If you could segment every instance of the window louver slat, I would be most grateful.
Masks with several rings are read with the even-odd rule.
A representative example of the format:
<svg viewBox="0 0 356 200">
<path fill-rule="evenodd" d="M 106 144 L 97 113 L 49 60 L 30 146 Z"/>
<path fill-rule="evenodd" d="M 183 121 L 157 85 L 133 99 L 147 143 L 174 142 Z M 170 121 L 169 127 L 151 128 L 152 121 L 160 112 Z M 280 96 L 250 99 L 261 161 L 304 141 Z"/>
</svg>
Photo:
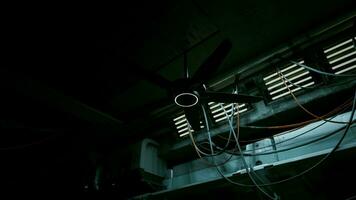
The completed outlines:
<svg viewBox="0 0 356 200">
<path fill-rule="evenodd" d="M 308 74 L 309 74 L 309 71 L 305 71 L 307 72 L 304 72 L 300 74 L 289 79 L 287 80 L 292 81 L 293 81 L 299 78 Z M 274 84 L 273 86 L 266 88 L 269 90 L 271 90 L 279 86 L 284 85 L 284 83 L 282 82 L 277 83 L 279 84 Z M 299 83 L 294 83 L 297 84 Z"/>
<path fill-rule="evenodd" d="M 187 124 L 185 123 L 183 124 L 175 127 L 178 129 L 178 130 L 182 128 L 187 126 Z"/>
<path fill-rule="evenodd" d="M 224 106 L 223 105 L 224 109 L 222 108 L 220 104 L 215 104 L 218 106 L 213 108 L 213 107 L 214 106 L 210 107 L 212 114 L 219 112 L 221 112 L 225 109 L 226 110 L 230 110 L 233 105 L 234 104 L 228 104 Z M 244 104 L 239 104 L 239 108 L 243 107 L 244 106 L 246 105 Z"/>
<path fill-rule="evenodd" d="M 181 115 L 173 119 L 173 121 L 176 127 L 177 131 L 179 135 L 179 137 L 183 137 L 188 135 L 189 134 L 188 123 L 188 122 L 184 114 Z M 200 121 L 201 126 L 199 127 L 204 128 L 203 123 L 202 125 L 202 121 Z M 191 132 L 195 132 L 194 131 L 191 127 Z"/>
<path fill-rule="evenodd" d="M 297 68 L 290 72 L 283 75 L 286 77 L 290 76 L 296 73 L 300 72 L 304 70 L 304 68 L 300 67 Z M 278 77 L 268 82 L 266 82 L 266 85 L 269 85 L 279 80 L 279 77 L 277 73 L 275 76 Z"/>
<path fill-rule="evenodd" d="M 352 39 L 348 39 L 350 40 L 347 40 L 339 44 L 338 44 L 326 49 L 324 52 L 324 53 L 328 53 L 340 47 L 341 46 L 342 46 L 348 43 L 352 42 Z"/>
<path fill-rule="evenodd" d="M 341 49 L 341 50 L 331 54 L 327 55 L 328 60 L 329 59 L 338 55 L 347 51 L 352 50 L 353 46 L 351 46 L 353 45 L 349 46 L 345 48 Z"/>
<path fill-rule="evenodd" d="M 289 70 L 295 68 L 293 67 L 297 67 L 297 66 L 296 64 L 292 64 L 291 66 L 281 69 L 282 74 L 283 73 Z M 270 75 L 263 78 L 264 82 L 265 81 L 277 75 L 278 75 L 278 73 L 274 73 Z M 298 62 L 301 64 L 302 64 L 305 62 L 303 61 Z"/>
<path fill-rule="evenodd" d="M 290 85 L 287 81 L 286 85 L 287 83 L 287 87 L 286 87 L 283 82 L 283 87 L 280 88 L 276 90 L 271 91 L 270 94 L 271 95 L 273 95 L 282 91 L 287 90 L 288 90 L 288 88 L 291 88 L 295 86 L 291 84 Z M 312 79 L 309 75 L 309 77 L 307 77 L 301 80 L 294 83 L 294 84 L 298 84 L 298 85 L 307 81 L 311 80 Z"/>
<path fill-rule="evenodd" d="M 342 56 L 335 59 L 331 58 L 330 60 L 329 58 L 329 64 L 334 64 L 338 62 L 340 63 L 340 61 L 343 62 L 343 60 L 346 60 L 352 56 L 356 54 L 356 53 L 355 51 L 345 54 L 341 54 L 341 53 L 337 55 Z"/>
<path fill-rule="evenodd" d="M 288 90 L 287 92 L 280 94 L 276 96 L 272 97 L 272 100 L 275 100 L 282 97 L 290 94 L 290 93 Z M 291 92 L 295 92 L 300 90 L 303 88 L 298 87 L 294 89 L 291 89 Z M 311 86 L 315 84 L 315 82 L 311 82 L 305 85 L 302 86 L 306 87 Z"/>
<path fill-rule="evenodd" d="M 347 39 L 349 40 L 342 41 L 324 49 L 324 52 L 333 72 L 336 74 L 341 74 L 343 73 L 352 71 L 356 69 L 356 48 L 353 43 L 352 39 Z"/>
<path fill-rule="evenodd" d="M 183 123 L 187 121 L 186 120 L 185 118 L 183 119 L 182 119 L 179 121 L 175 122 L 175 125 L 178 125 Z M 185 117 L 185 116 L 184 115 L 184 117 Z"/>
<path fill-rule="evenodd" d="M 208 104 L 210 107 L 211 112 L 213 115 L 213 117 L 216 123 L 220 122 L 221 121 L 226 120 L 226 115 L 224 111 L 225 108 L 225 110 L 229 117 L 231 117 L 232 113 L 234 113 L 234 115 L 237 115 L 237 104 L 234 105 L 234 109 L 232 109 L 233 104 L 232 103 L 228 104 L 222 103 L 211 102 Z M 239 104 L 239 113 L 242 113 L 247 111 L 248 109 L 246 104 Z M 224 109 L 222 107 L 223 105 Z"/>
<path fill-rule="evenodd" d="M 287 77 L 287 79 L 294 84 L 292 84 L 287 81 L 286 80 L 286 84 L 279 75 L 277 71 L 263 78 L 264 81 L 270 96 L 272 100 L 275 100 L 285 96 L 289 94 L 288 87 L 293 92 L 297 91 L 302 89 L 294 85 L 299 85 L 303 87 L 306 87 L 314 85 L 315 83 L 308 70 L 302 67 L 298 66 L 294 64 L 290 64 L 280 69 L 280 73 L 281 71 L 286 79 Z M 303 59 L 298 63 L 304 63 Z M 286 87 L 287 84 L 288 88 Z"/>
<path fill-rule="evenodd" d="M 333 66 L 332 69 L 335 70 L 346 65 L 351 64 L 349 63 L 354 63 L 356 60 L 356 58 L 354 58 L 352 59 L 347 61 L 343 63 Z"/>
<path fill-rule="evenodd" d="M 354 66 L 351 66 L 342 70 L 335 72 L 335 74 L 341 74 L 352 70 L 356 69 L 356 65 L 352 65 Z"/>
</svg>

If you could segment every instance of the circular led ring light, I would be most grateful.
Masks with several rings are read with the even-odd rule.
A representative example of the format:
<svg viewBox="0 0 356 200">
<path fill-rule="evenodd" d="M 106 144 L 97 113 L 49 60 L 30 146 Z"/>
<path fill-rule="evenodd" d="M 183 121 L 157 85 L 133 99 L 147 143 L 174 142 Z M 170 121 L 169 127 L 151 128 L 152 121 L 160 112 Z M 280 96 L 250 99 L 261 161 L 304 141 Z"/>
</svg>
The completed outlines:
<svg viewBox="0 0 356 200">
<path fill-rule="evenodd" d="M 178 95 L 177 95 L 174 100 L 177 105 L 183 107 L 191 107 L 197 104 L 199 100 L 198 96 L 192 93 L 182 93 Z M 184 95 L 190 96 L 195 98 L 194 102 L 191 104 L 186 105 L 179 103 L 178 103 L 177 99 L 182 96 L 186 96 Z"/>
</svg>

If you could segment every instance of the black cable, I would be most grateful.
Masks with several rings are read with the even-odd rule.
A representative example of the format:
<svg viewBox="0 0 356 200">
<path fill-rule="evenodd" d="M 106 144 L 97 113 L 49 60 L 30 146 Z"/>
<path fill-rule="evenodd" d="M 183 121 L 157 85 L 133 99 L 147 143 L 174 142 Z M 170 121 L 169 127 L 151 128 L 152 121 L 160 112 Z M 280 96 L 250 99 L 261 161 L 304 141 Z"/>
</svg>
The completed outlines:
<svg viewBox="0 0 356 200">
<path fill-rule="evenodd" d="M 250 172 L 246 161 L 243 155 L 241 155 L 241 156 L 243 163 L 243 164 L 248 175 L 254 186 L 265 195 L 269 198 L 272 199 L 278 199 L 279 197 L 274 192 L 274 197 L 273 197 L 270 195 L 260 187 L 258 183 L 255 181 Z M 240 122 L 239 115 L 239 108 L 237 103 L 237 126 L 238 134 L 235 133 L 232 123 L 229 119 L 227 116 L 227 120 L 236 142 L 236 146 L 241 153 L 242 151 L 242 149 L 239 143 L 239 120 Z M 235 185 L 241 185 L 241 183 L 238 183 L 230 180 L 229 178 L 225 177 L 218 167 L 216 167 L 221 175 L 229 182 Z M 226 111 L 224 107 L 221 108 L 224 110 L 225 115 L 228 116 Z M 210 133 L 209 136 L 210 138 Z"/>
<path fill-rule="evenodd" d="M 230 130 L 229 133 L 228 141 L 224 147 L 225 148 L 221 148 L 217 146 L 215 146 L 219 149 L 220 148 L 222 153 L 223 152 L 226 150 L 227 150 L 228 146 L 230 145 L 232 133 L 232 130 Z M 232 108 L 230 109 L 232 109 L 231 116 L 231 121 L 233 121 L 234 112 L 235 112 L 234 104 L 232 104 Z M 230 120 L 228 116 L 226 117 Z M 220 106 L 222 106 L 221 103 Z"/>
<path fill-rule="evenodd" d="M 204 117 L 206 125 L 210 147 L 213 154 L 214 151 L 212 146 L 212 142 L 209 127 L 207 118 L 205 110 L 203 106 L 202 106 Z M 259 186 L 251 176 L 250 176 L 249 176 L 251 180 L 254 184 L 255 188 L 256 187 L 268 197 L 271 199 L 275 199 L 275 198 L 271 196 L 267 193 L 261 188 Z M 243 186 L 244 186 L 244 184 L 236 183 L 232 181 L 223 175 L 223 173 L 222 173 L 217 165 L 215 165 L 216 168 L 220 175 L 226 179 L 229 182 L 236 185 Z M 235 133 L 233 129 L 232 130 L 233 134 L 238 145 L 238 138 L 237 138 Z M 243 160 L 246 167 L 246 170 L 249 175 L 250 175 L 249 172 L 246 161 L 244 160 Z M 216 162 L 213 156 L 212 158 L 214 163 L 216 163 Z M 230 125 L 231 125 L 229 118 L 227 118 Z M 223 108 L 225 112 L 226 113 L 225 109 Z"/>
<path fill-rule="evenodd" d="M 276 151 L 272 151 L 259 153 L 243 153 L 244 156 L 254 156 L 267 155 L 277 153 L 283 152 L 291 150 L 308 145 L 322 140 L 334 135 L 335 134 L 339 132 L 341 130 L 345 129 L 345 127 L 341 127 L 343 128 L 337 129 L 337 130 L 332 132 L 327 135 L 321 136 L 323 137 L 317 138 L 315 139 L 302 144 L 297 145 L 289 148 L 277 150 Z M 228 152 L 235 155 L 241 155 L 241 153 L 232 152 Z"/>
<path fill-rule="evenodd" d="M 192 141 L 192 145 L 193 145 L 200 158 L 204 159 L 203 158 L 205 157 L 201 157 L 200 154 L 201 154 L 208 157 L 213 157 L 219 155 L 224 152 L 215 153 L 211 152 L 211 154 L 206 153 L 204 152 L 196 145 L 195 140 L 192 134 L 191 133 L 190 125 L 188 123 L 188 127 L 189 135 L 190 136 Z M 205 160 L 203 160 L 207 162 L 206 163 L 213 166 L 217 165 L 219 166 L 224 165 L 232 159 L 233 155 L 234 154 L 228 154 L 230 157 L 226 159 L 220 163 L 218 164 L 214 163 L 214 164 L 209 163 L 209 161 Z"/>
<path fill-rule="evenodd" d="M 329 134 L 311 141 L 289 148 L 270 152 L 253 154 L 243 154 L 246 156 L 266 155 L 272 154 L 273 153 L 277 153 L 287 151 L 304 146 L 312 143 L 317 142 L 331 136 L 335 134 L 339 131 L 343 129 L 345 127 L 343 127 Z M 313 128 L 306 131 L 293 137 L 287 139 L 280 142 L 276 143 L 276 145 L 279 144 L 286 142 L 301 136 L 309 132 L 318 128 L 327 123 L 327 121 L 322 122 L 324 123 L 318 125 L 318 126 L 313 127 Z M 267 146 L 252 150 L 246 150 L 245 152 L 249 151 L 253 151 L 270 147 L 275 145 L 270 145 L 268 146 Z M 336 115 L 330 118 L 331 119 L 332 119 L 336 117 Z M 352 121 L 351 124 L 353 124 L 356 120 L 354 121 Z M 236 155 L 241 155 L 239 154 L 233 154 Z M 231 153 L 230 151 L 229 153 Z"/>
<path fill-rule="evenodd" d="M 224 175 L 216 164 L 216 162 L 214 158 L 214 156 L 212 156 L 213 162 L 214 162 L 218 172 L 221 176 L 229 182 L 235 185 L 247 187 L 254 187 L 269 186 L 289 181 L 299 177 L 307 173 L 325 161 L 333 153 L 337 150 L 339 146 L 342 142 L 346 135 L 349 129 L 353 122 L 352 120 L 355 112 L 356 96 L 356 90 L 355 92 L 353 102 L 352 111 L 350 117 L 349 123 L 348 123 L 342 136 L 338 142 L 332 150 L 318 162 L 309 168 L 298 174 L 289 178 L 278 181 L 265 184 L 258 184 L 254 182 L 254 184 L 253 185 L 249 184 L 244 184 L 232 181 Z M 208 137 L 211 150 L 212 154 L 214 151 L 212 145 L 211 137 L 209 128 L 207 123 L 206 114 L 205 115 L 205 119 L 207 126 Z M 261 190 L 263 192 L 271 198 L 273 199 L 273 197 L 269 196 L 265 191 Z M 231 123 L 229 120 L 230 127 L 233 131 L 233 126 L 232 128 Z M 237 141 L 237 145 L 238 143 L 238 138 L 237 140 L 235 133 L 234 135 L 234 136 Z M 247 167 L 246 170 L 248 174 L 249 172 L 248 168 Z M 205 113 L 205 109 L 203 107 L 203 112 Z M 319 140 L 322 138 L 318 138 Z M 336 132 L 340 130 L 335 131 Z M 240 152 L 242 152 L 241 149 Z"/>
<path fill-rule="evenodd" d="M 244 152 L 259 150 L 267 148 L 272 147 L 275 145 L 281 144 L 294 139 L 304 135 L 322 126 L 328 122 L 324 122 L 314 127 L 299 134 L 290 138 L 284 140 L 276 143 L 273 145 L 263 146 L 265 147 L 258 148 L 251 150 L 245 150 Z M 332 119 L 336 117 L 336 115 L 331 118 L 329 119 Z M 295 131 L 294 129 L 293 131 Z"/>
<path fill-rule="evenodd" d="M 261 184 L 258 186 L 266 187 L 264 186 L 269 186 L 279 184 L 292 180 L 301 176 L 309 172 L 318 166 L 322 163 L 334 153 L 338 148 L 344 139 L 350 127 L 353 122 L 353 117 L 355 112 L 356 98 L 356 89 L 355 91 L 352 109 L 350 116 L 349 122 L 346 126 L 345 130 L 342 136 L 338 142 L 330 152 L 325 156 L 321 159 L 315 164 L 309 168 L 300 173 L 296 175 L 282 180 L 269 183 L 265 184 Z M 220 175 L 226 180 L 236 185 L 246 187 L 254 187 L 257 185 L 244 184 L 232 181 L 223 174 L 218 167 L 216 167 Z"/>
<path fill-rule="evenodd" d="M 306 123 L 311 124 L 309 123 L 315 122 L 314 120 L 310 120 L 302 122 L 299 122 L 295 124 L 284 125 L 274 126 L 254 126 L 250 125 L 240 126 L 242 128 L 259 129 L 277 129 L 275 128 L 282 129 L 288 129 L 291 127 L 282 127 L 285 126 L 289 126 L 293 125 L 293 127 L 297 127 L 295 129 L 303 127 L 307 125 Z M 335 112 L 334 110 L 326 114 L 327 115 L 331 114 L 329 113 L 333 113 Z M 342 105 L 342 107 L 346 106 L 345 103 L 341 105 L 340 104 L 340 108 Z M 261 138 L 257 140 L 261 140 L 266 138 Z M 256 140 L 248 140 L 251 141 L 258 141 Z M 293 131 L 293 129 L 291 130 L 288 131 Z"/>
<path fill-rule="evenodd" d="M 343 77 L 356 77 L 356 74 L 336 74 L 330 73 L 316 69 L 300 63 L 294 61 L 290 61 L 290 62 L 299 66 L 307 69 L 314 72 L 324 75 L 328 76 Z"/>
<path fill-rule="evenodd" d="M 198 148 L 197 150 L 202 154 L 206 156 L 214 156 L 219 155 L 225 152 L 229 146 L 231 141 L 232 132 L 230 129 L 229 136 L 227 142 L 223 148 L 222 148 L 218 146 L 214 143 L 212 143 L 219 151 L 217 153 L 211 154 L 213 153 L 208 154 L 202 151 Z M 232 104 L 231 109 L 232 109 L 231 116 L 231 121 L 233 121 L 234 113 L 235 111 L 234 104 Z M 210 149 L 203 147 L 205 146 L 200 146 L 204 149 L 209 151 Z M 220 102 L 220 106 L 223 107 L 223 106 Z M 209 142 L 201 142 L 204 143 L 208 143 L 209 145 Z M 232 91 L 234 94 L 235 90 L 234 90 Z M 230 119 L 230 117 L 228 116 L 226 117 Z M 193 140 L 195 140 L 194 138 L 193 136 Z M 230 156 L 230 158 L 229 161 L 231 158 Z M 237 88 L 236 90 L 237 91 Z"/>
<path fill-rule="evenodd" d="M 356 98 L 356 89 L 355 92 L 353 102 L 352 110 L 350 114 L 350 117 L 349 122 L 346 126 L 345 130 L 342 136 L 338 142 L 330 152 L 315 164 L 311 167 L 304 171 L 296 175 L 286 179 L 270 183 L 259 185 L 262 186 L 268 186 L 278 184 L 289 181 L 296 178 L 301 176 L 307 173 L 322 163 L 328 158 L 337 150 L 339 146 L 342 142 L 347 134 L 348 131 L 350 127 L 353 122 L 353 117 L 355 112 Z"/>
<path fill-rule="evenodd" d="M 200 151 L 198 152 L 205 156 L 214 156 L 219 155 L 225 152 L 230 144 L 231 140 L 232 133 L 231 129 L 229 135 L 227 142 L 223 148 L 219 147 L 214 143 L 211 143 L 215 146 L 216 146 L 219 151 L 219 152 L 213 154 L 211 153 L 206 153 L 201 150 L 199 149 L 201 148 L 197 148 L 197 151 Z M 232 106 L 232 110 L 231 119 L 233 119 L 234 113 L 234 103 Z M 208 149 L 202 146 L 202 148 L 209 151 L 211 149 Z M 194 141 L 195 141 L 194 137 L 192 134 L 191 136 L 193 140 Z M 233 157 L 229 157 L 231 158 L 229 159 L 225 162 L 223 163 L 225 163 Z M 190 127 L 188 127 L 188 131 L 190 131 Z M 220 106 L 222 106 L 221 103 Z M 189 123 L 188 126 L 190 126 Z M 208 142 L 207 142 L 208 144 L 210 143 Z M 193 144 L 192 144 L 193 146 L 195 145 Z M 206 142 L 201 142 L 204 143 Z"/>
<path fill-rule="evenodd" d="M 314 114 L 314 113 L 311 112 L 302 105 L 297 98 L 293 93 L 292 91 L 286 83 L 283 77 L 283 76 L 282 72 L 278 71 L 278 73 L 280 77 L 283 81 L 283 82 L 288 90 L 290 94 L 293 98 L 296 104 L 303 110 L 308 114 L 320 120 L 327 121 L 333 123 L 341 124 L 345 124 L 345 122 L 335 121 L 329 120 Z"/>
<path fill-rule="evenodd" d="M 339 131 L 345 128 L 346 127 L 343 127 L 329 134 L 322 137 L 299 145 L 284 149 L 277 150 L 275 151 L 271 151 L 259 153 L 245 153 L 242 155 L 247 156 L 252 156 L 267 155 L 282 152 L 292 150 L 300 147 L 305 146 L 312 143 L 320 141 L 329 137 L 335 134 Z M 292 140 L 320 127 L 326 123 L 328 122 L 323 122 L 323 124 L 321 124 L 309 130 L 297 135 L 282 141 L 281 141 L 275 144 L 279 144 Z M 245 150 L 244 152 L 256 151 L 257 150 L 264 149 L 269 147 L 273 147 L 275 145 L 269 145 L 259 148 L 258 148 L 251 150 Z M 239 156 L 242 154 L 234 152 L 235 148 L 234 150 L 225 150 L 225 153 L 233 154 L 237 156 Z M 356 121 L 351 122 L 353 123 L 356 122 Z"/>
<path fill-rule="evenodd" d="M 263 146 L 265 147 L 258 148 L 251 150 L 245 150 L 244 152 L 254 151 L 264 149 L 271 147 L 273 147 L 275 145 L 281 144 L 288 141 L 292 140 L 296 138 L 304 135 L 322 126 L 328 122 L 326 121 L 322 121 L 324 122 L 312 128 L 301 133 L 297 135 L 282 141 L 278 142 L 273 145 Z M 282 133 L 281 135 L 287 134 L 289 133 L 297 130 L 301 128 L 296 129 L 296 130 L 294 129 L 290 131 L 285 132 L 287 133 Z M 330 120 L 335 118 L 338 115 L 335 115 L 329 118 Z M 339 113 L 342 112 L 341 110 Z M 223 149 L 218 149 L 221 150 Z"/>
<path fill-rule="evenodd" d="M 258 150 L 263 149 L 270 147 L 272 147 L 276 145 L 281 144 L 285 142 L 289 141 L 304 135 L 318 128 L 327 123 L 328 122 L 322 122 L 324 123 L 320 124 L 319 125 L 312 128 L 306 131 L 304 131 L 304 132 L 292 137 L 276 143 L 274 145 L 270 145 L 259 148 L 257 148 L 253 150 L 246 150 L 245 152 Z"/>
<path fill-rule="evenodd" d="M 339 131 L 343 129 L 344 128 L 341 128 L 329 134 L 322 137 L 299 145 L 284 149 L 282 149 L 275 151 L 264 152 L 260 153 L 248 154 L 244 153 L 243 155 L 245 156 L 249 156 L 266 155 L 277 153 L 287 151 L 307 145 L 327 138 L 335 134 Z M 279 142 L 275 144 L 275 145 L 279 144 L 292 140 L 305 134 L 320 127 L 326 123 L 328 122 L 324 121 L 323 123 L 318 125 L 302 133 L 287 139 Z M 219 148 L 221 154 L 223 152 L 233 155 L 240 156 L 241 156 L 241 154 L 234 151 L 235 149 L 233 151 Z M 267 146 L 252 150 L 247 150 L 243 152 L 252 151 L 253 151 L 261 149 L 264 149 L 268 147 L 274 146 L 274 145 L 270 145 L 268 146 Z M 331 119 L 332 119 L 336 117 L 336 115 L 330 118 Z M 354 123 L 355 121 L 351 122 Z M 204 149 L 208 150 L 207 148 Z"/>
</svg>

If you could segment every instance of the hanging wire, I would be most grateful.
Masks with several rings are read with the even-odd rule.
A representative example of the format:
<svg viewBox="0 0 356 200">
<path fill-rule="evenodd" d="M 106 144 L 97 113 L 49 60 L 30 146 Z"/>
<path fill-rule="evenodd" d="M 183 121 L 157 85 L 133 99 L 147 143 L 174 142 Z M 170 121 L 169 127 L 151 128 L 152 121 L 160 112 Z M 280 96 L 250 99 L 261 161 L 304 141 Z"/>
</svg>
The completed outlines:
<svg viewBox="0 0 356 200">
<path fill-rule="evenodd" d="M 293 124 L 282 125 L 274 126 L 239 126 L 242 128 L 261 129 L 280 129 L 293 128 L 295 129 L 292 129 L 277 135 L 283 135 L 288 133 L 299 129 L 311 123 L 318 121 L 318 119 L 313 118 L 313 119 L 302 122 L 300 122 Z M 334 118 L 336 114 L 337 114 L 349 107 L 352 103 L 352 98 L 350 98 L 342 104 L 338 106 L 334 109 L 328 113 L 322 116 L 323 117 L 333 116 L 330 119 L 330 120 Z M 247 140 L 240 140 L 240 142 L 253 142 L 269 138 L 267 137 L 263 138 L 262 138 Z M 299 126 L 295 128 L 295 127 L 295 125 L 299 125 Z"/>
<path fill-rule="evenodd" d="M 259 184 L 257 184 L 257 183 L 252 176 L 249 171 L 249 168 L 246 161 L 244 157 L 242 155 L 242 160 L 250 179 L 253 183 L 253 186 L 258 188 L 261 192 L 269 198 L 272 199 L 278 199 L 278 195 L 277 197 L 275 193 L 274 196 L 274 197 L 269 194 L 261 188 Z M 203 112 L 207 130 L 210 147 L 212 152 L 214 151 L 212 145 L 212 141 L 209 126 L 206 113 L 205 110 L 205 109 L 202 105 Z M 233 128 L 232 128 L 232 124 L 224 107 L 222 105 L 222 108 L 227 116 L 227 119 L 232 131 L 234 137 L 236 142 L 236 144 L 240 152 L 242 152 L 241 148 L 238 141 L 238 137 L 235 132 Z M 221 171 L 217 165 L 216 168 L 220 175 L 226 180 L 231 183 L 235 185 L 242 186 L 249 186 L 249 185 L 238 183 L 231 180 L 224 175 Z M 239 111 L 237 111 L 237 115 L 239 119 Z M 215 160 L 213 156 L 213 161 L 215 164 Z"/>
<path fill-rule="evenodd" d="M 277 70 L 280 79 L 282 80 L 285 86 L 294 100 L 297 105 L 308 114 L 311 116 L 320 120 L 326 121 L 332 123 L 342 124 L 346 124 L 349 122 L 342 122 L 338 121 L 328 120 L 323 117 L 317 115 L 313 113 L 304 107 L 299 101 L 292 91 L 286 83 L 285 79 L 284 81 L 284 76 L 280 70 L 278 68 L 278 72 Z"/>
<path fill-rule="evenodd" d="M 188 121 L 188 129 L 190 138 L 192 142 L 194 148 L 197 154 L 202 160 L 202 161 L 206 163 L 207 165 L 212 166 L 219 165 L 217 166 L 223 165 L 230 161 L 232 159 L 233 155 L 234 154 L 229 154 L 229 157 L 222 162 L 218 164 L 213 164 L 208 160 L 204 157 L 202 155 L 209 157 L 213 157 L 219 154 L 219 153 L 216 154 L 212 152 L 210 154 L 208 153 L 203 152 L 197 145 L 194 138 L 192 134 L 191 128 Z"/>
<path fill-rule="evenodd" d="M 321 164 L 327 159 L 337 150 L 344 139 L 348 132 L 348 131 L 353 123 L 353 117 L 355 112 L 356 98 L 356 89 L 354 95 L 354 96 L 352 109 L 350 115 L 349 122 L 346 126 L 339 129 L 332 134 L 334 134 L 343 129 L 344 129 L 343 135 L 342 136 L 332 150 L 321 159 L 315 164 L 309 168 L 305 170 L 294 176 L 282 180 L 260 185 L 258 186 L 268 186 L 283 183 L 292 180 L 301 176 L 309 172 Z M 263 154 L 253 154 L 256 155 L 265 155 Z M 320 140 L 315 140 L 318 141 Z"/>
<path fill-rule="evenodd" d="M 350 116 L 349 123 L 344 127 L 339 130 L 345 129 L 342 136 L 338 142 L 331 151 L 327 154 L 315 164 L 309 168 L 305 170 L 294 176 L 281 180 L 269 183 L 261 184 L 252 184 L 254 185 L 248 184 L 244 184 L 232 181 L 222 173 L 218 166 L 216 164 L 215 166 L 220 175 L 226 180 L 231 183 L 239 186 L 248 187 L 256 187 L 257 185 L 260 187 L 270 186 L 283 183 L 294 179 L 304 175 L 305 174 L 309 172 L 321 164 L 327 159 L 337 150 L 347 134 L 353 122 L 353 117 L 355 112 L 356 98 L 356 89 L 355 91 L 353 101 L 352 110 L 350 114 Z M 205 109 L 203 109 L 205 116 L 208 134 L 208 138 L 210 143 L 210 147 L 213 153 L 211 137 L 209 128 L 205 111 Z M 231 121 L 228 121 L 231 129 L 234 130 L 231 125 Z M 238 141 L 236 134 L 233 134 L 236 140 Z M 212 157 L 214 162 L 215 162 L 214 157 Z M 248 172 L 250 170 L 246 169 L 247 173 Z M 234 131 L 232 132 L 235 133 Z"/>
<path fill-rule="evenodd" d="M 299 63 L 294 61 L 290 61 L 290 62 L 299 66 L 307 69 L 314 72 L 324 75 L 328 76 L 341 77 L 356 77 L 356 74 L 336 74 L 330 73 L 316 69 L 308 66 L 304 64 Z"/>
</svg>

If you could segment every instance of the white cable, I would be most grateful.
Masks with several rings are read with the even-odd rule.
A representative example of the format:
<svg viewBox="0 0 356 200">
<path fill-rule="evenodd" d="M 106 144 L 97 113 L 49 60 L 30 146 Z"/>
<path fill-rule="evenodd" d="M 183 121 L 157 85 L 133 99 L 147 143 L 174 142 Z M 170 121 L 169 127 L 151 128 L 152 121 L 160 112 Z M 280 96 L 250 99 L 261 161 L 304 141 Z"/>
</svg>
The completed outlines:
<svg viewBox="0 0 356 200">
<path fill-rule="evenodd" d="M 273 197 L 270 195 L 260 187 L 260 185 L 255 181 L 250 172 L 250 170 L 246 161 L 245 157 L 242 154 L 241 156 L 243 163 L 244 166 L 249 177 L 253 183 L 253 185 L 257 187 L 261 192 L 271 199 L 278 199 L 278 197 L 274 192 L 274 197 Z M 240 153 L 241 151 L 242 153 L 242 149 L 239 143 L 238 138 L 233 127 L 232 123 L 229 119 L 227 120 L 236 142 L 236 145 Z M 238 121 L 239 119 L 239 112 L 238 107 L 239 109 L 238 103 L 237 105 Z M 227 116 L 227 114 L 225 108 L 222 108 L 224 111 Z M 230 182 L 236 184 L 236 182 L 232 181 Z M 226 178 L 228 179 L 227 176 Z M 205 115 L 205 112 L 204 113 Z"/>
<path fill-rule="evenodd" d="M 220 175 L 229 182 L 236 185 L 246 187 L 257 187 L 255 186 L 262 187 L 269 186 L 278 184 L 292 180 L 301 176 L 307 173 L 318 166 L 322 163 L 334 152 L 335 152 L 345 137 L 352 123 L 352 120 L 355 112 L 356 100 L 356 90 L 355 92 L 353 102 L 352 111 L 351 113 L 349 122 L 342 136 L 338 142 L 332 150 L 315 164 L 309 168 L 298 174 L 294 176 L 282 180 L 264 184 L 254 184 L 256 185 L 238 183 L 231 180 L 223 174 L 219 168 L 216 164 L 215 165 L 216 168 Z M 207 130 L 210 144 L 210 147 L 213 153 L 213 151 L 210 131 L 204 107 L 203 106 L 203 111 Z M 230 127 L 235 138 L 236 140 L 237 138 L 233 128 L 231 121 L 227 118 Z M 278 198 L 275 193 L 275 198 L 272 199 Z M 214 162 L 215 163 L 215 162 L 214 157 L 212 157 Z M 226 111 L 225 109 L 225 114 L 227 114 Z M 239 144 L 238 141 L 237 139 L 237 144 Z M 248 168 L 246 171 L 249 172 Z"/>
<path fill-rule="evenodd" d="M 264 184 L 258 184 L 259 187 L 269 186 L 278 184 L 292 180 L 301 176 L 307 173 L 318 166 L 322 163 L 328 158 L 329 158 L 331 154 L 335 152 L 345 137 L 352 123 L 352 120 L 355 112 L 356 102 L 356 89 L 355 92 L 353 102 L 352 111 L 350 115 L 349 123 L 346 127 L 344 132 L 342 136 L 338 142 L 330 152 L 321 159 L 315 164 L 309 168 L 300 173 L 296 175 L 282 180 Z M 223 174 L 217 166 L 216 165 L 217 170 L 221 176 L 229 182 L 236 185 L 246 187 L 255 187 L 256 185 L 238 183 L 231 180 Z M 208 136 L 210 136 L 210 131 L 206 120 L 207 128 L 208 132 Z M 205 114 L 205 118 L 206 118 L 206 114 L 204 108 L 203 111 Z M 228 125 L 232 125 L 231 124 L 230 120 Z M 233 131 L 233 127 L 231 126 L 231 127 Z M 211 140 L 211 136 L 209 139 Z"/>
</svg>

